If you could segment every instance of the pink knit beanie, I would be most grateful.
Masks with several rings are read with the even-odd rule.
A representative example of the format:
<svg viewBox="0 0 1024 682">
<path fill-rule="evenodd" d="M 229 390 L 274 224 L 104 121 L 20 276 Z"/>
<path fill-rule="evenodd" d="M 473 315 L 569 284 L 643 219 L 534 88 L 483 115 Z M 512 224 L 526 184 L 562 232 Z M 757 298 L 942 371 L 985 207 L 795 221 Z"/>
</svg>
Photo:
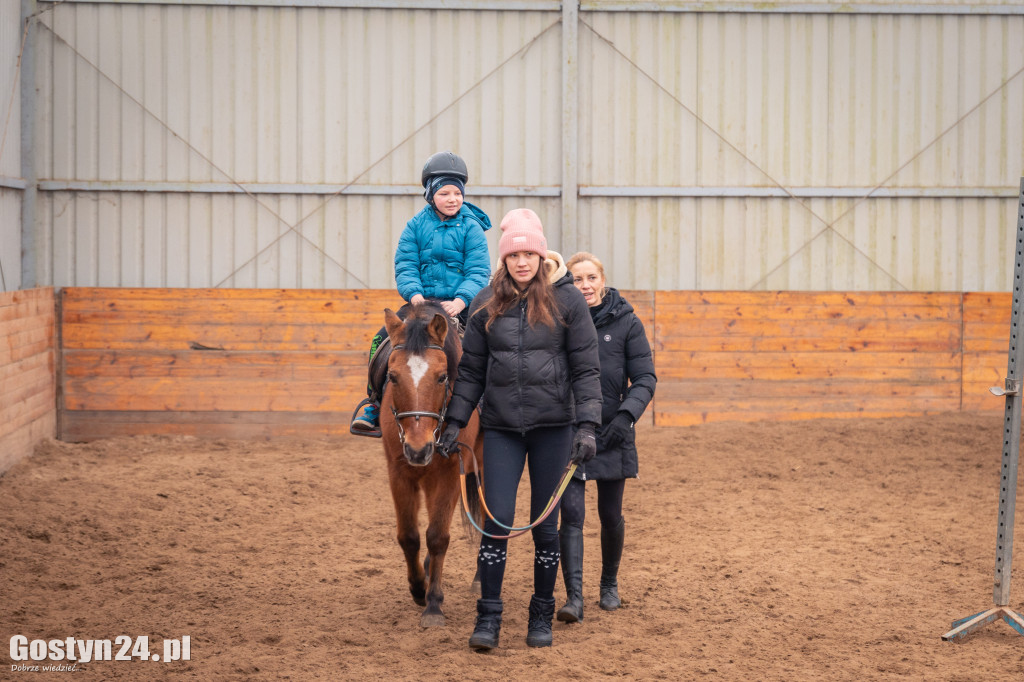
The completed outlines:
<svg viewBox="0 0 1024 682">
<path fill-rule="evenodd" d="M 503 233 L 499 241 L 499 257 L 502 262 L 508 254 L 523 251 L 527 251 L 540 254 L 542 259 L 547 256 L 547 243 L 541 222 L 536 213 L 529 209 L 519 208 L 508 212 L 501 221 L 500 226 Z"/>
</svg>

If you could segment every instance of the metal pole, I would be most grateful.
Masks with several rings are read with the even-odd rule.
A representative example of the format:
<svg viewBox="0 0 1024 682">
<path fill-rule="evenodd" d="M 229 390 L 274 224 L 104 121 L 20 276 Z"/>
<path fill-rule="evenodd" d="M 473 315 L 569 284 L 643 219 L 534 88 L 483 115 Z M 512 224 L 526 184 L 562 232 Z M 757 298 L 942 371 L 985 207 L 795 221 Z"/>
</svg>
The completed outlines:
<svg viewBox="0 0 1024 682">
<path fill-rule="evenodd" d="M 1024 326 L 1024 178 L 1021 178 L 1018 206 L 1017 231 L 1007 375 L 1003 387 L 989 389 L 993 394 L 1005 396 L 1004 431 L 998 515 L 994 587 L 993 597 L 996 607 L 953 622 L 953 629 L 943 636 L 944 641 L 961 638 L 976 629 L 1000 617 L 1024 636 L 1024 618 L 1008 608 L 1010 591 L 1014 522 L 1021 430 L 1022 370 L 1024 366 L 1024 339 L 1020 338 Z"/>
<path fill-rule="evenodd" d="M 561 238 L 560 251 L 567 258 L 577 250 L 578 238 L 578 54 L 578 0 L 568 0 L 562 3 L 562 135 Z"/>
<path fill-rule="evenodd" d="M 1022 178 L 1020 198 L 1018 202 L 1017 235 L 1007 376 L 1004 389 L 1005 399 L 1004 443 L 1002 457 L 997 534 L 997 548 L 994 584 L 994 601 L 997 606 L 1005 606 L 1009 604 L 1015 508 L 1021 429 L 1021 371 L 1024 366 L 1024 341 L 1020 336 L 1024 322 L 1024 278 L 1024 200 L 1024 178 Z"/>
<path fill-rule="evenodd" d="M 35 73 L 36 0 L 21 0 L 22 27 L 26 32 L 20 72 L 20 116 L 21 132 L 20 137 L 21 173 L 26 185 L 22 191 L 21 222 L 21 289 L 37 287 L 35 235 L 37 180 L 35 161 L 34 132 L 36 114 Z"/>
</svg>

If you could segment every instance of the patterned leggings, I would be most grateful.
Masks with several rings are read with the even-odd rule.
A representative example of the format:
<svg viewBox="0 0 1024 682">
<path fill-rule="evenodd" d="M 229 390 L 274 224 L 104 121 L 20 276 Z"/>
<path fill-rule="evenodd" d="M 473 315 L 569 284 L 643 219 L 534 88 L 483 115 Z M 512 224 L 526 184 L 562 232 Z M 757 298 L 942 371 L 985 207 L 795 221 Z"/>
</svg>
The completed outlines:
<svg viewBox="0 0 1024 682">
<path fill-rule="evenodd" d="M 484 488 L 487 507 L 497 520 L 508 526 L 523 526 L 539 517 L 554 491 L 568 460 L 571 446 L 572 426 L 531 429 L 526 434 L 488 429 L 484 436 Z M 557 575 L 560 552 L 557 528 L 558 511 L 557 507 L 545 521 L 531 530 L 535 549 L 534 572 L 534 593 L 541 598 L 552 598 Z M 501 595 L 508 541 L 490 538 L 485 535 L 481 540 L 478 564 L 480 570 L 482 599 L 498 599 Z M 530 520 L 514 524 L 517 491 L 525 466 L 529 469 L 531 492 Z M 487 518 L 483 530 L 494 535 L 506 535 L 510 532 Z"/>
</svg>

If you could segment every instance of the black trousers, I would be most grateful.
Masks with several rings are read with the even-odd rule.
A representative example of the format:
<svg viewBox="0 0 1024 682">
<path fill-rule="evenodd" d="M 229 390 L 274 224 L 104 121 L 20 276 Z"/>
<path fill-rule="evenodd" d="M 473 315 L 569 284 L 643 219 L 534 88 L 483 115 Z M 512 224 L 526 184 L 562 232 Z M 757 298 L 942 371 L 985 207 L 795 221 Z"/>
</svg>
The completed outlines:
<svg viewBox="0 0 1024 682">
<path fill-rule="evenodd" d="M 525 526 L 540 516 L 552 495 L 568 462 L 572 438 L 572 426 L 531 429 L 524 434 L 497 430 L 486 430 L 484 436 L 484 488 L 486 505 L 493 516 L 505 526 Z M 558 510 L 556 507 L 545 521 L 531 530 L 534 543 L 534 594 L 543 598 L 552 598 L 558 569 L 559 547 L 557 527 Z M 507 555 L 508 541 L 491 538 L 483 535 L 477 564 L 480 570 L 482 599 L 500 599 Z M 515 511 L 518 488 L 524 468 L 528 468 L 531 488 L 530 519 L 515 523 Z M 494 535 L 508 535 L 508 530 L 487 519 L 484 526 L 485 532 Z"/>
<path fill-rule="evenodd" d="M 615 528 L 622 517 L 622 507 L 625 479 L 597 480 L 597 506 L 601 526 L 607 528 Z M 569 484 L 563 496 L 561 503 L 561 516 L 563 525 L 567 524 L 582 529 L 584 524 L 585 516 L 585 481 L 574 478 Z"/>
</svg>

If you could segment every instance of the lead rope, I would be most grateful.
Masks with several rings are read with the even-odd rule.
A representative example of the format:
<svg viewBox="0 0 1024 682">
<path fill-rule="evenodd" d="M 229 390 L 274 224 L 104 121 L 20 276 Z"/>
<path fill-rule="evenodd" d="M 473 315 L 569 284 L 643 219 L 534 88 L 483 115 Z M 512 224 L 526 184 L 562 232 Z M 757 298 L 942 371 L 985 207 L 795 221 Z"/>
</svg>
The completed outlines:
<svg viewBox="0 0 1024 682">
<path fill-rule="evenodd" d="M 555 509 L 577 467 L 577 463 L 568 463 L 557 486 L 540 517 L 528 525 L 521 527 L 508 526 L 495 519 L 486 505 L 482 484 L 482 479 L 476 465 L 475 451 L 468 445 L 456 440 L 459 463 L 460 489 L 463 509 L 471 525 L 483 535 L 493 539 L 510 539 L 521 535 L 541 524 Z M 478 492 L 482 508 L 489 519 L 499 526 L 511 532 L 506 535 L 498 535 L 485 532 L 476 522 L 469 508 L 467 494 L 466 473 L 461 448 L 469 451 L 473 467 L 473 473 L 476 474 Z"/>
</svg>

